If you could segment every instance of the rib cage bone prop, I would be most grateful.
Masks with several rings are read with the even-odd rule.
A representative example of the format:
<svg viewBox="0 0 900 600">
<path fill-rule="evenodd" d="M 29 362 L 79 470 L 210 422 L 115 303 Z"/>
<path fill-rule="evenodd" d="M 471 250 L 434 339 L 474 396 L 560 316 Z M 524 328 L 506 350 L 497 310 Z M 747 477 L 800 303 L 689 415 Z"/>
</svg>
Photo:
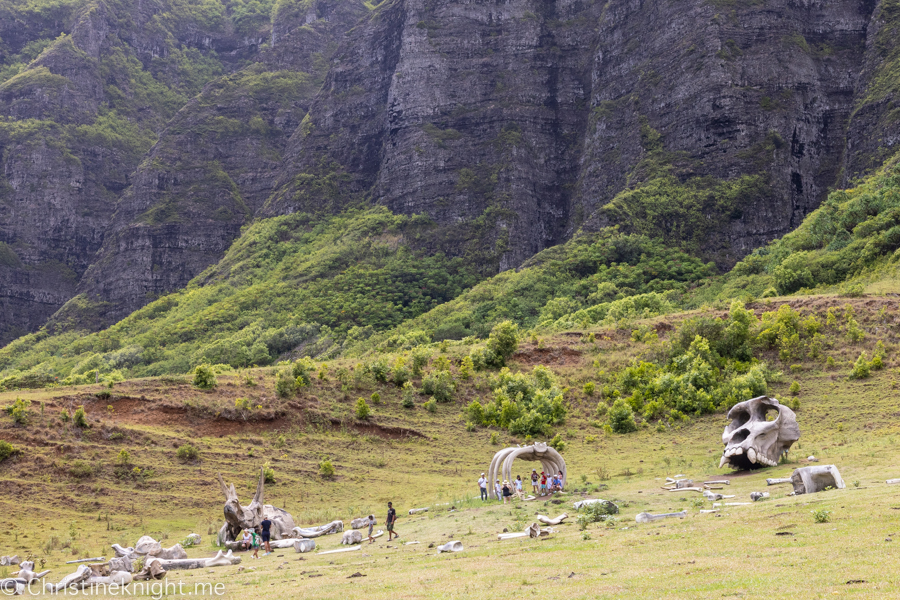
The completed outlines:
<svg viewBox="0 0 900 600">
<path fill-rule="evenodd" d="M 261 467 L 256 491 L 251 503 L 246 507 L 240 504 L 234 485 L 226 486 L 220 474 L 216 475 L 226 499 L 224 510 L 225 522 L 219 532 L 218 537 L 218 543 L 223 546 L 227 542 L 235 541 L 241 530 L 250 529 L 258 525 L 267 517 L 272 523 L 271 533 L 273 540 L 291 537 L 291 532 L 295 526 L 293 518 L 288 512 L 275 506 L 263 504 L 264 482 L 264 472 Z"/>
<path fill-rule="evenodd" d="M 776 399 L 765 396 L 761 396 L 737 404 L 729 410 L 727 417 L 733 421 L 725 427 L 722 438 L 725 446 L 719 467 L 730 466 L 743 470 L 769 466 L 776 466 L 781 457 L 801 436 L 795 413 L 790 409 L 780 404 Z M 774 410 L 777 414 L 774 420 L 769 421 L 766 416 Z"/>
<path fill-rule="evenodd" d="M 537 442 L 530 446 L 506 448 L 497 452 L 493 458 L 488 473 L 488 489 L 491 498 L 498 499 L 493 484 L 498 479 L 512 481 L 512 464 L 515 459 L 540 462 L 545 473 L 550 474 L 562 473 L 563 488 L 567 479 L 567 470 L 565 461 L 559 453 L 545 443 Z"/>
</svg>

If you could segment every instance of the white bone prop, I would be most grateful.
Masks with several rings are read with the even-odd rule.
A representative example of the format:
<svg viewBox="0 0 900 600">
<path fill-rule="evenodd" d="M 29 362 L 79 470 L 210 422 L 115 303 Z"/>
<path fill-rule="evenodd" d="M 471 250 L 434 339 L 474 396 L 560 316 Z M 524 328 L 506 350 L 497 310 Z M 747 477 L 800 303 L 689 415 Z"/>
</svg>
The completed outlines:
<svg viewBox="0 0 900 600">
<path fill-rule="evenodd" d="M 241 562 L 241 557 L 233 556 L 231 549 L 226 553 L 220 549 L 214 557 L 203 558 L 169 559 L 161 559 L 157 557 L 147 557 L 144 564 L 146 570 L 151 562 L 155 562 L 166 571 L 173 570 L 183 570 L 235 565 Z"/>
<path fill-rule="evenodd" d="M 767 485 L 772 486 L 770 485 L 788 484 L 792 483 L 792 479 L 789 477 L 787 478 L 767 478 L 766 481 Z"/>
<path fill-rule="evenodd" d="M 730 480 L 715 480 L 711 481 L 707 481 L 703 483 L 706 485 L 730 485 Z"/>
<path fill-rule="evenodd" d="M 67 561 L 65 564 L 75 564 L 87 562 L 101 562 L 105 560 L 105 556 L 99 556 L 101 557 L 85 558 L 71 561 Z"/>
<path fill-rule="evenodd" d="M 270 531 L 272 540 L 276 540 L 291 537 L 291 532 L 295 525 L 293 517 L 286 510 L 264 503 L 264 486 L 265 480 L 263 468 L 261 466 L 255 494 L 250 504 L 246 506 L 241 505 L 233 484 L 227 487 L 219 473 L 217 477 L 223 493 L 226 499 L 223 510 L 225 521 L 218 533 L 217 541 L 218 545 L 223 545 L 227 542 L 236 540 L 241 530 L 250 529 L 258 525 L 265 519 L 271 520 L 272 524 Z"/>
<path fill-rule="evenodd" d="M 343 521 L 337 520 L 330 523 L 320 526 L 309 528 L 294 527 L 291 532 L 291 536 L 297 538 L 314 538 L 330 534 L 342 532 L 344 529 Z"/>
<path fill-rule="evenodd" d="M 316 548 L 316 542 L 311 539 L 301 539 L 297 540 L 294 540 L 294 546 L 295 552 L 300 553 L 304 553 L 312 551 Z"/>
<path fill-rule="evenodd" d="M 133 565 L 131 559 L 127 557 L 118 557 L 116 558 L 111 558 L 109 561 L 109 568 L 111 572 L 118 571 L 122 571 L 133 572 Z"/>
<path fill-rule="evenodd" d="M 703 492 L 703 489 L 698 487 L 686 487 L 684 488 L 676 488 L 668 489 L 669 492 Z"/>
<path fill-rule="evenodd" d="M 687 510 L 675 513 L 653 514 L 643 512 L 638 514 L 635 518 L 636 522 L 641 523 L 654 522 L 652 521 L 661 520 L 667 518 L 685 518 L 687 515 Z"/>
<path fill-rule="evenodd" d="M 891 485 L 900 484 L 900 479 L 890 479 L 885 482 L 887 485 Z"/>
<path fill-rule="evenodd" d="M 558 525 L 562 523 L 568 517 L 567 513 L 564 513 L 553 519 L 543 515 L 537 514 L 536 518 L 538 521 L 546 525 Z"/>
<path fill-rule="evenodd" d="M 422 508 L 418 508 L 410 509 L 408 512 L 409 515 L 414 515 L 414 514 L 427 512 L 429 511 L 429 507 L 426 507 Z"/>
<path fill-rule="evenodd" d="M 0 593 L 5 596 L 14 595 L 22 595 L 25 591 L 27 583 L 23 579 L 15 578 L 4 578 L 0 580 Z"/>
<path fill-rule="evenodd" d="M 12 556 L 6 556 L 0 557 L 0 566 L 10 566 L 19 564 L 20 560 L 17 554 Z"/>
<path fill-rule="evenodd" d="M 362 533 L 358 530 L 349 530 L 344 532 L 342 537 L 341 544 L 346 545 L 358 544 L 362 541 L 363 537 Z"/>
<path fill-rule="evenodd" d="M 790 409 L 780 404 L 776 399 L 765 396 L 761 396 L 737 404 L 728 411 L 728 417 L 731 421 L 724 430 L 722 438 L 725 447 L 719 466 L 721 468 L 727 465 L 740 469 L 748 469 L 763 466 L 777 466 L 779 459 L 801 436 L 795 413 Z M 768 421 L 765 414 L 774 410 L 779 414 L 774 420 Z"/>
<path fill-rule="evenodd" d="M 845 485 L 840 473 L 835 465 L 823 465 L 819 466 L 803 467 L 795 470 L 791 476 L 791 480 L 795 494 L 805 494 L 823 491 L 828 487 L 836 489 L 844 489 Z"/>
<path fill-rule="evenodd" d="M 713 504 L 713 507 L 730 506 L 743 506 L 750 505 L 753 503 L 751 502 L 733 502 L 727 503 L 729 502 L 723 503 L 717 502 Z"/>
<path fill-rule="evenodd" d="M 608 509 L 611 514 L 617 514 L 619 511 L 617 505 L 610 501 L 601 499 L 587 499 L 585 500 L 578 501 L 573 504 L 575 509 L 579 509 L 585 506 L 592 504 L 598 503 L 602 503 L 606 504 Z"/>
<path fill-rule="evenodd" d="M 704 514 L 717 513 L 721 511 L 718 509 L 705 509 L 699 511 L 700 514 Z"/>
<path fill-rule="evenodd" d="M 350 527 L 352 529 L 362 529 L 368 526 L 369 521 L 368 517 L 358 517 L 360 518 L 355 518 L 351 520 Z"/>
<path fill-rule="evenodd" d="M 94 576 L 74 584 L 70 587 L 85 589 L 89 589 L 97 586 L 101 586 L 106 589 L 112 588 L 114 586 L 123 587 L 133 582 L 133 577 L 131 573 L 122 571 L 112 572 L 109 576 Z"/>
<path fill-rule="evenodd" d="M 50 571 L 49 569 L 38 573 L 34 572 L 34 561 L 23 561 L 20 566 L 20 570 L 13 575 L 18 579 L 22 579 L 28 582 L 40 579 L 47 575 Z"/>
<path fill-rule="evenodd" d="M 463 550 L 463 544 L 459 541 L 449 541 L 447 543 L 437 547 L 438 553 L 451 552 L 459 552 Z"/>
<path fill-rule="evenodd" d="M 339 549 L 319 552 L 318 551 L 317 555 L 323 555 L 330 554 L 347 552 L 351 551 L 358 550 L 363 546 L 360 545 L 353 545 L 348 547 Z"/>
<path fill-rule="evenodd" d="M 543 471 L 549 475 L 562 472 L 563 485 L 564 489 L 567 481 L 567 469 L 565 461 L 559 453 L 545 443 L 537 442 L 530 446 L 505 448 L 497 452 L 493 458 L 488 471 L 488 491 L 491 498 L 498 499 L 493 485 L 497 479 L 512 481 L 512 464 L 515 459 L 540 462 Z"/>
<path fill-rule="evenodd" d="M 754 502 L 762 499 L 769 498 L 770 494 L 767 492 L 753 492 L 749 495 Z"/>
<path fill-rule="evenodd" d="M 67 587 L 85 580 L 91 577 L 92 571 L 87 565 L 79 565 L 75 572 L 66 576 L 55 585 L 49 582 L 45 583 L 45 590 L 51 593 L 55 593 Z"/>
</svg>

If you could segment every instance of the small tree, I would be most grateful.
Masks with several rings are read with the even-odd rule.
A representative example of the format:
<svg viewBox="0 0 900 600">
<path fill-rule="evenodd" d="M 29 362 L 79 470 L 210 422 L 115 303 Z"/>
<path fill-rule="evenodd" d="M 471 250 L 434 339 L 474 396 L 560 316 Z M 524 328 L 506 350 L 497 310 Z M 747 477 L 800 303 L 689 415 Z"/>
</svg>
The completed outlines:
<svg viewBox="0 0 900 600">
<path fill-rule="evenodd" d="M 456 383 L 449 371 L 437 371 L 425 375 L 422 381 L 422 393 L 431 396 L 438 402 L 449 402 L 456 391 Z"/>
<path fill-rule="evenodd" d="M 275 472 L 268 461 L 263 466 L 263 471 L 264 483 L 275 483 Z"/>
<path fill-rule="evenodd" d="M 310 386 L 312 379 L 311 374 L 315 369 L 315 363 L 310 357 L 303 357 L 294 362 L 292 366 L 292 374 L 295 380 L 297 386 L 303 387 Z"/>
<path fill-rule="evenodd" d="M 334 467 L 329 459 L 325 458 L 318 464 L 319 470 L 319 475 L 326 479 L 331 479 L 335 477 L 336 472 Z"/>
<path fill-rule="evenodd" d="M 511 321 L 503 321 L 492 328 L 487 344 L 487 349 L 493 353 L 499 360 L 502 366 L 505 362 L 516 350 L 518 346 L 518 326 Z"/>
<path fill-rule="evenodd" d="M 79 406 L 76 410 L 73 417 L 74 423 L 77 427 L 85 428 L 89 427 L 85 411 L 83 406 Z"/>
<path fill-rule="evenodd" d="M 432 397 L 424 403 L 423 407 L 428 411 L 432 413 L 436 412 L 437 408 L 437 403 L 434 397 Z"/>
<path fill-rule="evenodd" d="M 19 449 L 14 446 L 8 442 L 4 440 L 0 440 L 0 462 L 19 452 Z"/>
<path fill-rule="evenodd" d="M 31 403 L 30 400 L 17 398 L 14 403 L 6 407 L 6 412 L 11 415 L 15 423 L 19 425 L 27 425 L 29 420 L 29 408 Z"/>
<path fill-rule="evenodd" d="M 870 375 L 871 365 L 868 360 L 866 352 L 863 351 L 859 356 L 855 363 L 850 376 L 851 379 L 859 379 L 868 378 Z"/>
<path fill-rule="evenodd" d="M 555 449 L 559 452 L 563 452 L 568 444 L 563 440 L 558 432 L 554 437 L 547 445 Z"/>
<path fill-rule="evenodd" d="M 380 405 L 381 403 L 381 398 L 379 393 L 377 392 L 373 392 L 370 398 L 373 404 L 376 405 Z"/>
<path fill-rule="evenodd" d="M 793 381 L 789 388 L 789 393 L 793 395 L 798 395 L 800 391 L 800 386 L 798 382 L 797 381 Z"/>
<path fill-rule="evenodd" d="M 214 371 L 211 365 L 205 363 L 195 367 L 194 374 L 193 385 L 201 389 L 212 389 L 216 387 L 217 383 Z"/>
<path fill-rule="evenodd" d="M 613 406 L 609 409 L 608 416 L 609 424 L 613 432 L 622 434 L 636 431 L 637 429 L 632 408 L 624 399 L 620 398 L 614 402 Z"/>
<path fill-rule="evenodd" d="M 595 384 L 592 382 L 588 382 L 584 384 L 583 389 L 584 393 L 589 396 L 593 396 L 595 389 Z"/>
<path fill-rule="evenodd" d="M 402 392 L 402 397 L 401 406 L 408 409 L 415 406 L 414 400 L 415 388 L 411 382 L 407 382 L 403 385 Z"/>
<path fill-rule="evenodd" d="M 131 455 L 126 449 L 122 449 L 118 454 L 117 459 L 117 463 L 124 466 L 130 464 L 131 459 Z"/>
<path fill-rule="evenodd" d="M 471 356 L 465 356 L 462 360 L 460 365 L 459 372 L 459 377 L 463 380 L 469 380 L 472 376 L 474 369 L 474 365 L 473 360 Z"/>
<path fill-rule="evenodd" d="M 365 420 L 369 418 L 370 414 L 370 409 L 364 398 L 360 397 L 356 403 L 356 417 L 361 420 Z"/>
<path fill-rule="evenodd" d="M 291 372 L 286 369 L 282 369 L 277 372 L 276 377 L 275 390 L 277 395 L 282 398 L 288 397 L 294 394 L 296 391 L 298 384 L 302 379 L 301 377 L 294 377 Z"/>
</svg>

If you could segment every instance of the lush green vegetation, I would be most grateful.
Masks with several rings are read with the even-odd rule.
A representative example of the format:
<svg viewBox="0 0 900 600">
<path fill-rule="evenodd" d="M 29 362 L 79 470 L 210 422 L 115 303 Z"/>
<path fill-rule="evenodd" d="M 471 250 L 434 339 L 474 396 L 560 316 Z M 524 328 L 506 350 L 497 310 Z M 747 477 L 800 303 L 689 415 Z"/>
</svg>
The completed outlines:
<svg viewBox="0 0 900 600">
<path fill-rule="evenodd" d="M 736 265 L 727 277 L 710 285 L 721 297 L 762 296 L 838 288 L 853 294 L 853 287 L 839 287 L 844 283 L 860 277 L 891 270 L 900 257 L 900 159 L 895 157 L 856 187 L 831 193 L 821 207 L 809 215 L 797 229 L 784 237 L 756 250 Z"/>
<path fill-rule="evenodd" d="M 27 387 L 32 379 L 45 383 L 68 378 L 67 383 L 120 380 L 123 372 L 130 376 L 186 372 L 203 363 L 242 367 L 269 364 L 291 350 L 314 355 L 338 355 L 346 345 L 361 342 L 377 331 L 384 331 L 454 298 L 476 280 L 462 260 L 438 255 L 426 256 L 409 248 L 402 240 L 426 234 L 431 226 L 427 220 L 395 216 L 381 208 L 322 218 L 297 213 L 251 224 L 220 263 L 205 271 L 183 291 L 159 299 L 106 330 L 86 336 L 76 331 L 53 336 L 44 331 L 22 338 L 0 351 L 3 377 L 0 384 L 10 387 Z M 198 368 L 198 385 L 209 386 L 209 367 Z M 309 375 L 300 368 L 289 379 L 309 379 Z"/>
</svg>

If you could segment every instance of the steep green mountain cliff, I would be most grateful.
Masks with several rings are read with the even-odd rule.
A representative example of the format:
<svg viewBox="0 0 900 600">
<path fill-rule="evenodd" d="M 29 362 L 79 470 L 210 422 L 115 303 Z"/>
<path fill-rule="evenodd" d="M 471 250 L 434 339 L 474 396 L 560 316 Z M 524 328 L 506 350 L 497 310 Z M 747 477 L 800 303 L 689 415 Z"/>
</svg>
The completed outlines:
<svg viewBox="0 0 900 600">
<path fill-rule="evenodd" d="M 887 179 L 888 168 L 857 186 L 897 151 L 900 0 L 845 0 L 821 2 L 695 0 L 659 3 L 515 0 L 506 4 L 387 0 L 377 5 L 352 0 L 164 3 L 6 1 L 0 5 L 0 310 L 0 342 L 47 327 L 4 350 L 6 373 L 51 365 L 52 377 L 67 376 L 77 355 L 118 351 L 135 331 L 126 324 L 148 309 L 178 297 L 179 306 L 217 306 L 227 296 L 244 297 L 204 334 L 140 362 L 148 372 L 180 371 L 205 358 L 201 347 L 237 335 L 233 365 L 271 362 L 287 351 L 343 352 L 374 332 L 371 344 L 388 342 L 392 334 L 422 330 L 435 338 L 483 335 L 502 317 L 532 328 L 579 319 L 607 319 L 605 304 L 651 293 L 641 310 L 747 294 L 785 293 L 858 275 L 859 269 L 796 268 L 795 250 L 826 262 L 842 241 L 794 243 L 799 232 L 743 261 L 732 276 L 708 279 L 793 229 L 837 187 L 850 194 Z M 270 256 L 318 256 L 330 246 L 348 249 L 337 264 L 311 275 L 296 263 L 272 263 Z M 884 242 L 866 255 L 865 269 L 889 251 L 890 231 L 844 228 L 849 253 L 878 235 Z M 124 332 L 118 341 L 63 350 L 85 331 Z M 290 348 L 266 336 L 285 327 L 310 327 Z M 236 252 L 253 257 L 261 240 L 273 253 L 223 273 Z M 55 350 L 22 362 L 13 355 L 40 338 Z M 355 246 L 387 248 L 374 264 L 348 251 Z M 361 226 L 339 242 L 320 231 Z M 845 201 L 833 194 L 827 210 L 844 210 Z M 344 302 L 353 319 L 331 314 Z M 890 221 L 889 209 L 872 208 L 881 220 Z M 63 351 L 63 364 L 46 360 Z"/>
</svg>

